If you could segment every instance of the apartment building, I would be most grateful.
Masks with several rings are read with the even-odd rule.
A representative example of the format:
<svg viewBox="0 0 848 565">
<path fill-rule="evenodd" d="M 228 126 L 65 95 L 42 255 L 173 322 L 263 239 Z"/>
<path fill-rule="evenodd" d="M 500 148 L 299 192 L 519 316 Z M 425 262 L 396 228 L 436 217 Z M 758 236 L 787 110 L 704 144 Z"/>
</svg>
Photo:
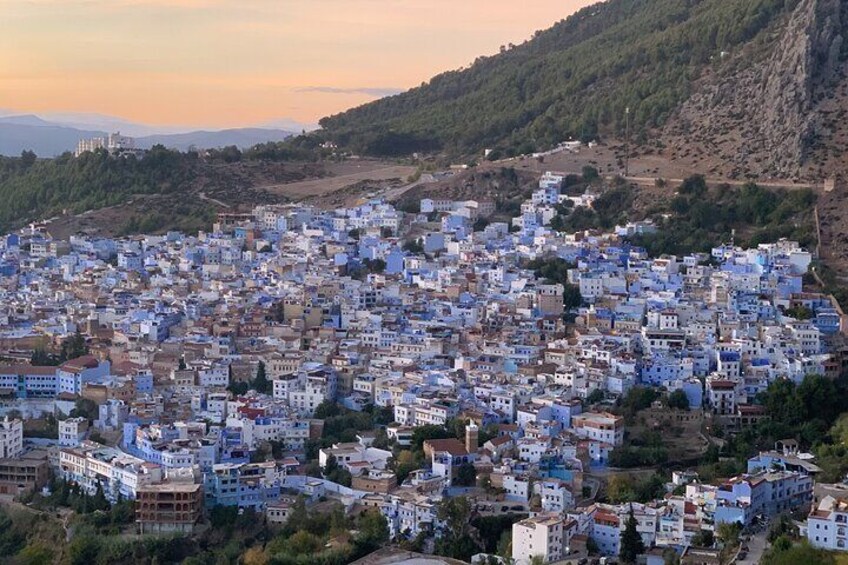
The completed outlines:
<svg viewBox="0 0 848 565">
<path fill-rule="evenodd" d="M 581 438 L 605 443 L 614 446 L 622 445 L 624 437 L 624 421 L 622 417 L 607 413 L 596 413 L 588 412 L 575 415 L 571 418 L 572 428 L 575 435 Z"/>
<path fill-rule="evenodd" d="M 142 486 L 137 491 L 135 505 L 135 518 L 139 534 L 189 534 L 194 532 L 202 517 L 203 509 L 203 495 L 201 485 L 192 483 L 169 482 L 160 484 Z"/>
<path fill-rule="evenodd" d="M 808 517 L 806 527 L 806 536 L 809 543 L 814 547 L 832 551 L 848 551 L 848 501 L 830 496 L 825 496 L 812 510 Z"/>
<path fill-rule="evenodd" d="M 527 565 L 535 558 L 541 558 L 546 563 L 558 561 L 563 557 L 567 542 L 566 538 L 565 520 L 561 515 L 553 514 L 542 514 L 514 523 L 512 529 L 512 558 L 517 565 Z"/>
<path fill-rule="evenodd" d="M 37 490 L 46 485 L 50 476 L 47 451 L 41 450 L 32 450 L 11 458 L 0 458 L 0 494 L 16 496 Z"/>
<path fill-rule="evenodd" d="M 64 479 L 80 486 L 85 493 L 93 495 L 100 487 L 108 500 L 115 502 L 120 497 L 126 499 L 135 499 L 138 487 L 160 483 L 163 478 L 162 468 L 158 465 L 147 462 L 142 459 L 127 454 L 115 448 L 84 440 L 79 446 L 72 448 L 60 448 L 59 453 L 59 472 Z"/>
<path fill-rule="evenodd" d="M 19 419 L 9 419 L 7 415 L 0 423 L 0 458 L 15 458 L 20 456 L 23 452 L 23 422 Z"/>
</svg>

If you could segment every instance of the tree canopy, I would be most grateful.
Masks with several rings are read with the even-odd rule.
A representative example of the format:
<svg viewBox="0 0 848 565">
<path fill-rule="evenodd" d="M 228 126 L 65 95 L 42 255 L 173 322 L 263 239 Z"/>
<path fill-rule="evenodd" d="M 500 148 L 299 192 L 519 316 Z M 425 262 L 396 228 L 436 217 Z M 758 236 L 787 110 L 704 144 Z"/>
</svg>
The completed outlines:
<svg viewBox="0 0 848 565">
<path fill-rule="evenodd" d="M 282 142 L 261 144 L 242 151 L 234 146 L 211 150 L 203 158 L 195 152 L 181 152 L 156 145 L 139 157 L 134 155 L 114 156 L 103 150 L 83 153 L 77 158 L 70 151 L 51 159 L 37 159 L 34 153 L 26 151 L 19 157 L 0 157 L 0 234 L 30 222 L 67 211 L 75 213 L 127 203 L 131 199 L 153 195 L 177 195 L 189 193 L 197 182 L 207 188 L 232 183 L 244 177 L 245 170 L 237 167 L 226 169 L 222 165 L 246 162 L 315 161 L 324 154 L 317 137 L 304 135 Z M 210 225 L 214 215 L 206 203 L 184 198 L 172 209 L 133 215 L 117 230 L 124 234 L 179 228 L 188 231 Z"/>
</svg>

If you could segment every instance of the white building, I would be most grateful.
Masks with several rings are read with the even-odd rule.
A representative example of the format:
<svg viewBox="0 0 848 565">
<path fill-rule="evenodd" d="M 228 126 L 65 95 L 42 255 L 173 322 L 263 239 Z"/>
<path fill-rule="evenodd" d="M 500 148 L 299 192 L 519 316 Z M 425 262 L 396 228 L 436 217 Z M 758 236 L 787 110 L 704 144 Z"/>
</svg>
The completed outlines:
<svg viewBox="0 0 848 565">
<path fill-rule="evenodd" d="M 831 496 L 825 496 L 809 515 L 807 522 L 807 538 L 811 546 L 828 550 L 845 551 L 848 547 L 848 501 L 837 499 Z"/>
<path fill-rule="evenodd" d="M 133 138 L 121 135 L 119 131 L 103 137 L 97 137 L 79 140 L 75 153 L 77 157 L 86 152 L 92 152 L 101 149 L 105 149 L 110 153 L 114 153 L 126 150 L 135 150 L 135 141 Z"/>
<path fill-rule="evenodd" d="M 198 368 L 197 374 L 198 376 L 198 384 L 202 387 L 208 388 L 211 387 L 225 387 L 229 385 L 229 373 L 228 366 L 224 365 L 218 365 L 216 366 Z"/>
<path fill-rule="evenodd" d="M 58 425 L 59 445 L 62 447 L 73 447 L 78 446 L 85 437 L 89 426 L 87 418 L 81 417 L 69 418 L 59 421 Z"/>
<path fill-rule="evenodd" d="M 564 521 L 562 517 L 555 515 L 539 515 L 513 524 L 512 558 L 517 565 L 529 564 L 534 557 L 541 557 L 545 563 L 557 561 L 563 557 L 565 544 Z"/>
<path fill-rule="evenodd" d="M 546 512 L 553 512 L 562 513 L 574 506 L 574 498 L 566 482 L 553 478 L 547 478 L 533 484 L 534 492 L 540 495 L 542 508 Z"/>
<path fill-rule="evenodd" d="M 392 454 L 388 451 L 366 446 L 361 443 L 352 442 L 350 443 L 338 443 L 329 448 L 323 448 L 319 450 L 319 464 L 322 469 L 326 467 L 330 457 L 334 457 L 337 462 L 340 466 L 349 470 L 356 464 L 367 464 L 369 467 L 381 470 L 385 469 Z"/>
<path fill-rule="evenodd" d="M 80 486 L 85 493 L 92 495 L 96 492 L 98 487 L 102 489 L 106 498 L 113 502 L 118 500 L 119 496 L 125 499 L 135 499 L 137 487 L 160 483 L 163 477 L 161 467 L 125 453 L 115 448 L 104 446 L 84 440 L 77 448 L 61 448 L 59 452 L 59 472 L 64 479 Z"/>
<path fill-rule="evenodd" d="M 19 419 L 14 419 L 10 420 L 7 415 L 0 423 L 0 458 L 15 458 L 20 456 L 23 452 L 23 422 Z"/>
<path fill-rule="evenodd" d="M 529 500 L 530 495 L 531 481 L 527 475 L 510 473 L 504 475 L 502 481 L 502 487 L 505 491 L 507 498 L 514 500 L 525 501 Z"/>
<path fill-rule="evenodd" d="M 388 500 L 381 505 L 381 512 L 386 519 L 391 537 L 406 533 L 411 539 L 423 532 L 429 533 L 433 531 L 437 520 L 437 513 L 438 501 L 415 491 L 407 489 L 400 489 L 387 496 Z"/>
<path fill-rule="evenodd" d="M 123 400 L 115 399 L 109 399 L 103 404 L 98 407 L 99 417 L 95 424 L 96 427 L 101 430 L 116 430 L 121 428 L 126 420 L 129 412 L 129 408 Z"/>
<path fill-rule="evenodd" d="M 622 445 L 624 434 L 624 423 L 623 418 L 607 413 L 583 413 L 572 417 L 572 426 L 575 434 L 580 438 L 594 440 L 616 446 Z"/>
</svg>

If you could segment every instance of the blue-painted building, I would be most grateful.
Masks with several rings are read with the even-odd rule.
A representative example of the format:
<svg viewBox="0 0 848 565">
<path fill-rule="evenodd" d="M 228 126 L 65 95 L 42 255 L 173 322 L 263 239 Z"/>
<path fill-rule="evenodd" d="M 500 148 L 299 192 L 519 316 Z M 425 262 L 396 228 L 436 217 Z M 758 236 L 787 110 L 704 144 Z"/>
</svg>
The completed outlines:
<svg viewBox="0 0 848 565">
<path fill-rule="evenodd" d="M 278 499 L 281 493 L 281 477 L 280 472 L 276 467 L 276 463 L 272 461 L 259 463 L 222 463 L 213 466 L 212 470 L 204 474 L 204 489 L 206 506 L 211 507 L 220 505 L 225 506 L 236 506 L 240 508 L 252 508 L 258 511 L 262 511 L 268 502 Z"/>
</svg>

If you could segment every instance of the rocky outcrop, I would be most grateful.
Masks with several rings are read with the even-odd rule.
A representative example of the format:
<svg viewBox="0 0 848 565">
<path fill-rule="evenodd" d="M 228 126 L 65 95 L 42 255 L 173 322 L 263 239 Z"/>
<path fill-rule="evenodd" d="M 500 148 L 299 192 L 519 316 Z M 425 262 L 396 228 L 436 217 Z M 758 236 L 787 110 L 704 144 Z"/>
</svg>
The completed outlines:
<svg viewBox="0 0 848 565">
<path fill-rule="evenodd" d="M 717 72 L 699 82 L 695 92 L 679 109 L 665 128 L 666 145 L 681 156 L 697 159 L 701 154 L 719 158 L 722 173 L 738 177 L 746 175 L 788 178 L 805 176 L 805 165 L 823 125 L 817 106 L 841 77 L 844 51 L 844 30 L 848 23 L 841 0 L 801 0 L 787 22 L 774 32 L 779 34 L 769 46 L 755 45 L 738 54 L 731 54 L 728 61 L 719 64 Z"/>
</svg>

